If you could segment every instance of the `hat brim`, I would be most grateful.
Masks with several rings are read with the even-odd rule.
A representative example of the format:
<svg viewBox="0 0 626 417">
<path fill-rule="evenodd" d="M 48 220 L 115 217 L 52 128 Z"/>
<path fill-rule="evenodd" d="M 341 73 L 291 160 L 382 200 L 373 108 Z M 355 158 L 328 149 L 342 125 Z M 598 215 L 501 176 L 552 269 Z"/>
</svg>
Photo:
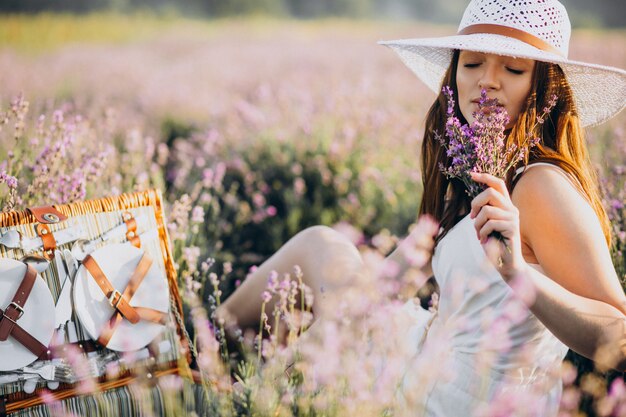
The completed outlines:
<svg viewBox="0 0 626 417">
<path fill-rule="evenodd" d="M 614 116 L 626 107 L 626 71 L 612 67 L 570 60 L 560 55 L 544 51 L 516 39 L 501 35 L 487 34 L 471 34 L 432 38 L 406 39 L 377 42 L 389 47 L 396 52 L 407 67 L 433 91 L 439 93 L 444 74 L 450 64 L 453 50 L 457 49 L 530 59 L 558 64 L 563 70 L 571 87 L 582 125 L 586 127 L 600 124 Z"/>
</svg>

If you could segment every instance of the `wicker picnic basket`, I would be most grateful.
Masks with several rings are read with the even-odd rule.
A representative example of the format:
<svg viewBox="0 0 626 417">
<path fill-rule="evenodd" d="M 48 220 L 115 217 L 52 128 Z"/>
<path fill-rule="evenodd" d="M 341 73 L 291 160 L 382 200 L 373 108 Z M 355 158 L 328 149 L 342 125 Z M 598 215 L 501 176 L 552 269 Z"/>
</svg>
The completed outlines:
<svg viewBox="0 0 626 417">
<path fill-rule="evenodd" d="M 54 390 L 43 380 L 38 381 L 35 389 L 28 393 L 24 391 L 25 381 L 0 384 L 0 415 L 25 416 L 52 415 L 48 404 L 51 398 L 61 403 L 64 411 L 76 415 L 126 415 L 143 414 L 141 402 L 146 399 L 138 399 L 133 381 L 150 379 L 147 384 L 150 414 L 155 415 L 167 414 L 159 381 L 164 375 L 180 375 L 186 381 L 180 395 L 186 396 L 184 403 L 192 409 L 200 401 L 197 387 L 192 382 L 190 342 L 184 326 L 182 305 L 164 216 L 161 193 L 155 189 L 123 195 L 61 205 L 0 213 L 0 232 L 19 230 L 22 240 L 43 242 L 42 246 L 31 251 L 51 260 L 49 266 L 38 275 L 45 281 L 53 300 L 60 298 L 61 272 L 54 262 L 55 252 L 71 248 L 77 236 L 65 243 L 54 237 L 71 230 L 99 248 L 116 243 L 129 242 L 151 257 L 156 273 L 162 275 L 169 291 L 165 297 L 169 305 L 162 319 L 163 329 L 143 350 L 145 354 L 140 370 L 130 365 L 118 367 L 115 375 L 99 375 L 96 380 L 96 394 L 86 393 L 81 390 L 80 381 L 61 383 Z M 67 329 L 69 334 L 74 334 L 74 339 L 63 343 L 78 346 L 87 358 L 112 352 L 87 333 L 75 311 Z M 0 259 L 21 259 L 27 252 L 22 246 L 18 248 L 0 247 Z M 98 242 L 98 237 L 122 226 L 125 232 L 107 241 Z M 12 320 L 9 313 L 0 316 L 8 326 L 19 325 L 21 314 L 15 314 Z M 34 362 L 51 361 L 49 349 Z M 110 306 L 117 307 L 122 301 L 122 293 L 115 291 L 117 297 Z M 140 239 L 146 230 L 152 231 L 152 239 Z M 6 312 L 11 311 L 6 303 L 0 306 Z"/>
</svg>

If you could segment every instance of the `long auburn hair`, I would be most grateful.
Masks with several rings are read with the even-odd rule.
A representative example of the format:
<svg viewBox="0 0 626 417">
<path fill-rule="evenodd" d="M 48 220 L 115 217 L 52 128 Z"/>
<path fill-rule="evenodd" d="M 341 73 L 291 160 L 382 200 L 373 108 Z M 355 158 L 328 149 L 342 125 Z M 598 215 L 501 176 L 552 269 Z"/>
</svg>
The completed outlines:
<svg viewBox="0 0 626 417">
<path fill-rule="evenodd" d="M 577 181 L 576 186 L 593 208 L 600 222 L 608 245 L 611 245 L 610 221 L 601 201 L 601 195 L 596 173 L 592 166 L 584 137 L 584 133 L 574 103 L 571 89 L 561 68 L 556 64 L 536 61 L 531 83 L 532 87 L 523 109 L 507 137 L 507 146 L 511 143 L 521 147 L 528 147 L 527 138 L 531 135 L 540 137 L 539 144 L 526 153 L 526 157 L 518 167 L 533 162 L 548 162 L 561 168 Z M 447 179 L 439 168 L 439 163 L 448 166 L 450 162 L 445 149 L 435 137 L 435 132 L 443 132 L 446 120 L 447 100 L 441 91 L 427 113 L 421 156 L 423 183 L 423 195 L 419 211 L 419 215 L 428 214 L 438 221 L 443 230 L 438 237 L 439 241 L 459 221 L 461 216 L 469 212 L 471 200 L 466 193 L 466 188 L 460 179 Z M 454 50 L 451 63 L 444 76 L 443 85 L 451 86 L 455 97 L 455 114 L 462 123 L 466 123 L 458 105 L 458 92 L 456 82 L 456 75 L 460 51 Z M 532 133 L 537 117 L 547 105 L 553 94 L 557 95 L 558 101 L 542 126 Z M 514 170 L 510 170 L 505 181 L 510 192 L 514 186 Z"/>
</svg>

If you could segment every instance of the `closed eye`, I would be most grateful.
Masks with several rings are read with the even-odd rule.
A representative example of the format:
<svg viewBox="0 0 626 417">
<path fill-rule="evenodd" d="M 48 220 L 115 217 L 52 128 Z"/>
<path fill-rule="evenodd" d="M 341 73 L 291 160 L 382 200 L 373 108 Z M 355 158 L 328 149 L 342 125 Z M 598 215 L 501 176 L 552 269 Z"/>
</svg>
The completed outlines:
<svg viewBox="0 0 626 417">
<path fill-rule="evenodd" d="M 481 64 L 477 63 L 468 63 L 464 64 L 464 67 L 467 68 L 474 68 L 479 66 Z"/>
<path fill-rule="evenodd" d="M 514 74 L 520 75 L 524 73 L 524 71 L 522 70 L 518 70 L 513 68 L 507 67 L 506 69 L 510 72 Z"/>
</svg>

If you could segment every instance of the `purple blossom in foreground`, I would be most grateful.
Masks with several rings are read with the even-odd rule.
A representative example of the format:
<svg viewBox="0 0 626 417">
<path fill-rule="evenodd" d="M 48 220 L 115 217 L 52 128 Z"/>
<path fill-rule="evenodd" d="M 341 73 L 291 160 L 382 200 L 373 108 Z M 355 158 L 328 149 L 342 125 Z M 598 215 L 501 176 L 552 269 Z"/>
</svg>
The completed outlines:
<svg viewBox="0 0 626 417">
<path fill-rule="evenodd" d="M 0 183 L 6 183 L 8 187 L 13 189 L 17 188 L 18 182 L 17 178 L 13 176 L 8 174 L 7 172 L 3 170 L 4 171 L 0 171 Z"/>
<path fill-rule="evenodd" d="M 510 143 L 507 147 L 505 130 L 510 120 L 509 116 L 504 107 L 499 105 L 498 100 L 487 98 L 486 90 L 482 89 L 477 111 L 473 113 L 474 121 L 469 125 L 461 125 L 459 120 L 454 114 L 455 103 L 452 89 L 448 86 L 444 86 L 442 90 L 447 99 L 447 118 L 444 135 L 435 131 L 435 137 L 446 149 L 446 153 L 450 161 L 449 166 L 440 165 L 441 171 L 449 178 L 458 178 L 464 182 L 468 194 L 472 199 L 484 190 L 483 185 L 473 181 L 470 176 L 470 172 L 488 173 L 500 178 L 504 178 L 510 169 L 525 158 L 527 150 Z M 536 124 L 542 124 L 549 113 L 556 104 L 557 97 L 553 95 L 548 104 L 543 110 L 531 132 L 535 130 Z M 534 147 L 539 141 L 539 137 L 528 138 L 529 147 Z"/>
</svg>

